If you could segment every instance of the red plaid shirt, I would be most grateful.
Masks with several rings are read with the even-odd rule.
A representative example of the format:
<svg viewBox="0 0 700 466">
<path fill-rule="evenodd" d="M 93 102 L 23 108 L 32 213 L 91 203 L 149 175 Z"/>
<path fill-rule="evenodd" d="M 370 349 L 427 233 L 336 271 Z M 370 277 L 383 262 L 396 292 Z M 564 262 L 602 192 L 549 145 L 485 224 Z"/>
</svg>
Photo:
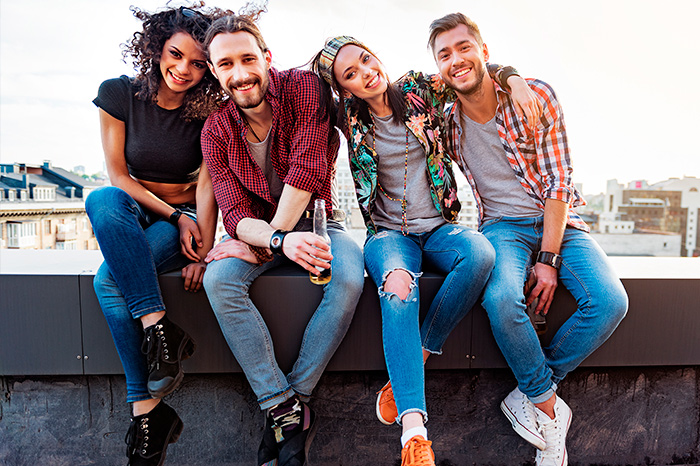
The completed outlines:
<svg viewBox="0 0 700 466">
<path fill-rule="evenodd" d="M 339 144 L 336 137 L 333 143 L 328 142 L 329 126 L 328 117 L 319 122 L 316 114 L 320 106 L 318 77 L 310 72 L 293 69 L 280 72 L 273 68 L 269 71 L 270 83 L 265 99 L 272 105 L 272 125 L 270 131 L 270 155 L 273 167 L 282 181 L 296 188 L 312 193 L 312 200 L 318 198 L 325 200 L 329 217 L 332 213 L 331 186 L 335 173 L 335 165 Z M 241 118 L 237 106 L 230 99 L 226 106 L 210 116 L 203 127 L 201 140 L 204 158 L 212 178 L 215 196 L 223 217 L 224 225 L 228 234 L 236 239 L 236 226 L 242 218 L 253 218 L 271 221 L 277 209 L 277 203 L 272 197 L 264 173 L 251 156 L 246 139 L 248 129 Z"/>
<path fill-rule="evenodd" d="M 518 118 L 511 97 L 494 80 L 498 101 L 496 120 L 499 134 L 509 162 L 522 186 L 528 194 L 544 212 L 545 199 L 555 199 L 568 203 L 569 207 L 567 225 L 588 232 L 589 228 L 573 209 L 586 203 L 574 185 L 571 178 L 572 170 L 563 114 L 552 88 L 541 80 L 527 79 L 529 86 L 540 98 L 544 107 L 544 112 L 534 131 Z M 448 152 L 455 155 L 473 190 L 481 219 L 483 219 L 483 207 L 474 178 L 463 160 L 460 142 L 462 130 L 460 126 L 459 107 L 458 101 L 445 111 Z"/>
</svg>

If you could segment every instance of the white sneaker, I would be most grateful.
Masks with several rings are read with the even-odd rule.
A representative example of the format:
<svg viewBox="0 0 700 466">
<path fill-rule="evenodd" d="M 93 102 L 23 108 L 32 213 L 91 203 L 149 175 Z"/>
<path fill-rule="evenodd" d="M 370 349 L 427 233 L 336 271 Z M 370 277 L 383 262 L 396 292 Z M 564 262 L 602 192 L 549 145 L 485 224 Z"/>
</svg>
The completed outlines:
<svg viewBox="0 0 700 466">
<path fill-rule="evenodd" d="M 536 409 L 533 403 L 516 387 L 500 404 L 501 409 L 510 422 L 513 428 L 520 436 L 540 450 L 544 450 L 546 446 L 545 438 L 538 427 Z"/>
<path fill-rule="evenodd" d="M 568 457 L 565 444 L 566 437 L 572 418 L 572 412 L 568 405 L 558 396 L 554 406 L 555 418 L 551 419 L 539 409 L 536 410 L 538 423 L 545 439 L 546 447 L 543 451 L 538 450 L 536 456 L 536 466 L 568 466 Z"/>
</svg>

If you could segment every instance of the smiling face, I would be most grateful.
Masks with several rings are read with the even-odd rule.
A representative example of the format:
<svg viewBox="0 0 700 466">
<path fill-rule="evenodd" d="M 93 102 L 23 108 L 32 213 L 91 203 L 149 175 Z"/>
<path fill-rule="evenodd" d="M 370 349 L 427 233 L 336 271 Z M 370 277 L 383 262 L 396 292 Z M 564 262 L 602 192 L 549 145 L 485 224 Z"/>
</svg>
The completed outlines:
<svg viewBox="0 0 700 466">
<path fill-rule="evenodd" d="M 209 67 L 225 91 L 241 109 L 254 108 L 260 105 L 264 99 L 269 85 L 269 71 L 271 64 L 271 55 L 269 51 L 263 52 L 260 48 L 254 36 L 246 31 L 240 31 L 233 33 L 222 33 L 215 36 L 209 46 L 210 63 Z"/>
<path fill-rule="evenodd" d="M 363 48 L 350 44 L 342 47 L 339 51 L 333 65 L 333 71 L 335 79 L 342 89 L 365 101 L 370 101 L 383 98 L 388 86 L 388 79 L 382 63 L 373 55 Z"/>
<path fill-rule="evenodd" d="M 486 44 L 480 45 L 475 37 L 465 25 L 461 24 L 454 28 L 439 34 L 435 39 L 433 48 L 435 61 L 444 82 L 461 94 L 468 95 L 477 92 L 481 87 L 486 74 L 486 63 L 489 57 Z"/>
<path fill-rule="evenodd" d="M 165 85 L 170 90 L 175 93 L 183 93 L 195 86 L 203 79 L 207 69 L 206 58 L 200 45 L 189 34 L 182 32 L 178 32 L 169 38 L 165 43 L 162 52 L 159 66 L 162 77 L 161 86 Z"/>
</svg>

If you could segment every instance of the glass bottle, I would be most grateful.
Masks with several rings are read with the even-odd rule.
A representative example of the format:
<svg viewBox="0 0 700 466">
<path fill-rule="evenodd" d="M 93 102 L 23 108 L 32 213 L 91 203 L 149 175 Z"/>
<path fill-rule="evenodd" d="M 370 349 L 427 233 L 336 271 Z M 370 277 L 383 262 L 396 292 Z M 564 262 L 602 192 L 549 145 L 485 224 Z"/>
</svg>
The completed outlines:
<svg viewBox="0 0 700 466">
<path fill-rule="evenodd" d="M 314 206 L 313 231 L 316 234 L 320 236 L 330 245 L 331 241 L 327 231 L 327 227 L 325 205 L 325 201 L 322 199 L 316 199 Z M 326 269 L 318 266 L 315 268 L 320 272 L 320 275 L 315 275 L 309 272 L 310 281 L 315 284 L 323 285 L 331 281 L 331 268 Z"/>
</svg>

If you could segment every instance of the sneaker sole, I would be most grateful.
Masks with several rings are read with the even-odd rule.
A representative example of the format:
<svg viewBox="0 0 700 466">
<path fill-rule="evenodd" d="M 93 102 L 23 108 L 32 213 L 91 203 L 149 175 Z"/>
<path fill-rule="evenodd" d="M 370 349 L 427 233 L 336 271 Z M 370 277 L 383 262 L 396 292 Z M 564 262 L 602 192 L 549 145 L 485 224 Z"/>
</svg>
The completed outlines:
<svg viewBox="0 0 700 466">
<path fill-rule="evenodd" d="M 524 426 L 518 422 L 515 416 L 504 402 L 501 402 L 500 407 L 502 411 L 509 421 L 514 431 L 525 440 L 540 450 L 545 451 L 546 445 L 544 439 L 538 436 L 529 430 Z"/>
<path fill-rule="evenodd" d="M 376 411 L 376 415 L 379 421 L 383 424 L 388 426 L 394 424 L 396 420 L 393 420 L 389 421 L 382 417 L 380 406 L 381 392 L 377 395 L 377 400 L 375 404 Z"/>
</svg>

